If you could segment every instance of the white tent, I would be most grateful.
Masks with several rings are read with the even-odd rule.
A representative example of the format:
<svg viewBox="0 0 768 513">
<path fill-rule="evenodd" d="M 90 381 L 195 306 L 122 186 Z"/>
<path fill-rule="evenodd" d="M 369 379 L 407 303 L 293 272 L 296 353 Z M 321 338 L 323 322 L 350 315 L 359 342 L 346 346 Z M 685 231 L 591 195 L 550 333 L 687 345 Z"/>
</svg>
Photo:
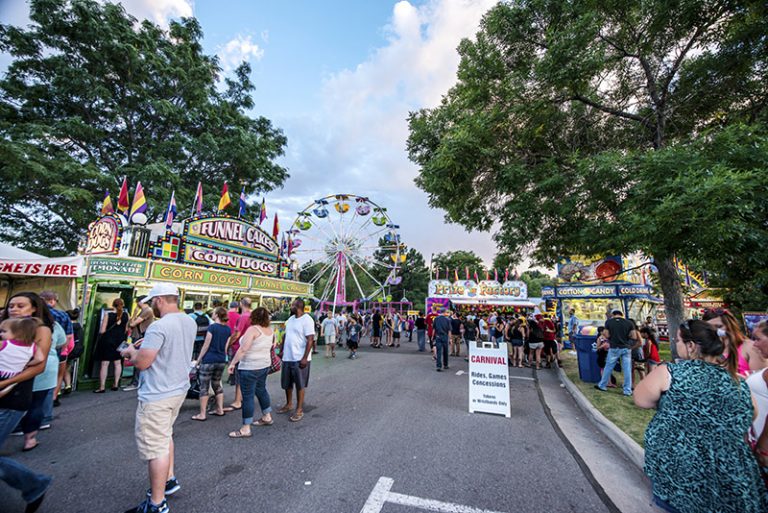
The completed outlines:
<svg viewBox="0 0 768 513">
<path fill-rule="evenodd" d="M 83 257 L 79 256 L 55 258 L 49 258 L 0 242 L 0 305 L 5 305 L 9 297 L 15 293 L 24 291 L 39 292 L 46 290 L 52 290 L 58 293 L 61 307 L 67 309 L 75 307 L 77 298 L 76 293 L 76 279 L 83 275 L 84 269 Z"/>
</svg>

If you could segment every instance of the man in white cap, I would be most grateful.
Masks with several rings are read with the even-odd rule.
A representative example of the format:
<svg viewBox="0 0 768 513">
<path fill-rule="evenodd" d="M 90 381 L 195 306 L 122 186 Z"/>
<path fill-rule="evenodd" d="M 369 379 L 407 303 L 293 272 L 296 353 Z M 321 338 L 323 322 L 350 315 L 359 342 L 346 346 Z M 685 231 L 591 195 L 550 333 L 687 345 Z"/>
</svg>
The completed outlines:
<svg viewBox="0 0 768 513">
<path fill-rule="evenodd" d="M 121 354 L 130 359 L 136 368 L 141 371 L 139 383 L 135 428 L 135 435 L 141 459 L 147 461 L 151 486 L 146 499 L 137 507 L 125 513 L 167 513 L 169 509 L 165 495 L 171 495 L 181 489 L 174 475 L 174 463 L 173 426 L 189 387 L 189 372 L 197 326 L 194 320 L 178 308 L 179 291 L 173 284 L 159 283 L 152 288 L 145 299 L 151 306 L 157 320 L 149 326 L 138 349 L 131 345 Z"/>
</svg>

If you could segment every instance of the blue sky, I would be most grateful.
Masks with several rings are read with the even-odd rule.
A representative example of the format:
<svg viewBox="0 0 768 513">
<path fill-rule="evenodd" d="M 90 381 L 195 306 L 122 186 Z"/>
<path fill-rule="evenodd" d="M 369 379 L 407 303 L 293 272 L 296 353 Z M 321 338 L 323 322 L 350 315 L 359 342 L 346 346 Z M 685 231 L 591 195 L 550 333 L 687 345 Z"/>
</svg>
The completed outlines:
<svg viewBox="0 0 768 513">
<path fill-rule="evenodd" d="M 406 118 L 409 111 L 438 105 L 441 97 L 454 83 L 458 58 L 455 49 L 462 37 L 471 37 L 477 30 L 482 14 L 495 4 L 495 0 L 426 0 L 396 1 L 385 0 L 263 1 L 229 0 L 121 0 L 130 14 L 164 24 L 175 17 L 195 15 L 203 26 L 205 52 L 218 55 L 226 73 L 244 59 L 251 63 L 253 71 L 255 114 L 266 116 L 286 132 L 288 143 L 286 155 L 281 161 L 292 175 L 281 189 L 267 195 L 268 208 L 279 211 L 282 225 L 288 226 L 299 210 L 323 194 L 346 193 L 364 195 L 388 207 L 389 213 L 401 227 L 402 241 L 422 252 L 428 262 L 432 253 L 461 249 L 476 251 L 489 265 L 497 250 L 488 233 L 468 233 L 460 226 L 445 224 L 442 211 L 428 208 L 426 194 L 412 183 L 419 170 L 408 161 L 405 149 L 408 134 Z M 25 0 L 0 0 L 0 18 L 4 23 L 27 24 Z M 0 55 L 0 67 L 7 65 Z"/>
</svg>

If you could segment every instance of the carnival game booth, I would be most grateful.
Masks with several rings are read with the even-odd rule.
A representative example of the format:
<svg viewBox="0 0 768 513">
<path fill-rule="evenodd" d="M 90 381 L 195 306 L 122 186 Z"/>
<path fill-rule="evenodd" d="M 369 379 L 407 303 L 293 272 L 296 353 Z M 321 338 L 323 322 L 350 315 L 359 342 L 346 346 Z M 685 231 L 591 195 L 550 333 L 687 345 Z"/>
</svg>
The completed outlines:
<svg viewBox="0 0 768 513">
<path fill-rule="evenodd" d="M 447 280 L 431 280 L 428 287 L 428 296 L 426 300 L 426 312 L 431 312 L 433 305 L 440 305 L 456 310 L 464 314 L 470 313 L 477 314 L 494 311 L 504 313 L 527 312 L 536 308 L 540 305 L 528 298 L 527 285 L 521 281 L 507 281 L 503 283 L 493 280 L 486 280 L 478 282 L 471 280 L 462 280 L 451 282 Z"/>
<path fill-rule="evenodd" d="M 9 297 L 18 292 L 30 291 L 39 293 L 45 290 L 55 291 L 58 295 L 61 309 L 71 309 L 77 306 L 77 300 L 76 287 L 77 279 L 83 275 L 84 268 L 82 256 L 55 258 L 49 258 L 5 244 L 0 243 L 0 306 L 5 305 Z"/>
<path fill-rule="evenodd" d="M 101 318 L 111 307 L 112 301 L 118 297 L 122 298 L 129 313 L 136 308 L 136 297 L 146 294 L 155 282 L 171 282 L 180 289 L 180 306 L 189 313 L 198 301 L 208 311 L 216 302 L 227 308 L 229 302 L 246 297 L 252 298 L 254 307 L 263 306 L 275 313 L 286 307 L 295 296 L 308 297 L 312 295 L 312 285 L 279 277 L 286 268 L 276 240 L 257 225 L 243 219 L 218 215 L 197 215 L 166 227 L 162 225 L 141 226 L 128 224 L 126 218 L 118 214 L 106 214 L 90 225 L 84 254 L 85 270 L 81 293 L 85 324 L 85 360 L 81 368 L 85 379 L 95 376 L 93 354 Z"/>
</svg>

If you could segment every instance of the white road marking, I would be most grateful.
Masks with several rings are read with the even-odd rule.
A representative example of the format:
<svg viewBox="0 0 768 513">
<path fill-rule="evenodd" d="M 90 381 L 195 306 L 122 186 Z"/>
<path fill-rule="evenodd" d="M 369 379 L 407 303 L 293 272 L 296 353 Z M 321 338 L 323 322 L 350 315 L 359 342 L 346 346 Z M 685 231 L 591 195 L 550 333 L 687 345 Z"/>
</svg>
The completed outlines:
<svg viewBox="0 0 768 513">
<path fill-rule="evenodd" d="M 508 378 L 512 379 L 527 380 L 531 381 L 535 381 L 535 379 L 530 377 L 518 376 L 511 376 Z"/>
<path fill-rule="evenodd" d="M 360 513 L 380 513 L 385 503 L 392 503 L 440 513 L 501 513 L 488 510 L 484 510 L 462 505 L 422 498 L 391 492 L 391 488 L 394 483 L 393 479 L 385 477 L 381 477 L 374 488 Z"/>
<path fill-rule="evenodd" d="M 466 373 L 462 370 L 460 370 L 455 373 L 457 375 L 462 375 Z"/>
<path fill-rule="evenodd" d="M 378 481 L 368 498 L 360 513 L 380 513 L 386 500 L 394 481 L 393 479 L 385 477 L 381 477 Z"/>
</svg>

